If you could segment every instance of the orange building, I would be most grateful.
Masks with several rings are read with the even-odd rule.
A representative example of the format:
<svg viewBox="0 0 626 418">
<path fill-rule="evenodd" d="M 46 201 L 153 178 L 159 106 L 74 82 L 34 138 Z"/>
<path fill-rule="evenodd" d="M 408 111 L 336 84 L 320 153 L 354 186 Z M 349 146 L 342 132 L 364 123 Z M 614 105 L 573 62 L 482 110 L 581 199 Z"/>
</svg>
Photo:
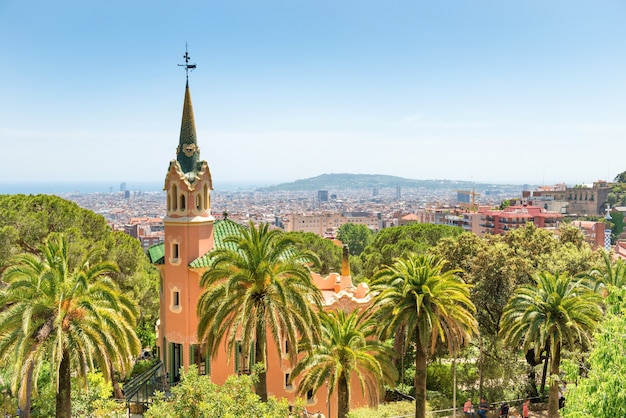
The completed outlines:
<svg viewBox="0 0 626 418">
<path fill-rule="evenodd" d="M 212 180 L 207 161 L 200 161 L 190 90 L 187 82 L 185 93 L 180 137 L 175 160 L 171 161 L 166 175 L 164 189 L 167 195 L 167 214 L 164 220 L 164 242 L 149 249 L 148 253 L 153 263 L 159 267 L 161 275 L 160 298 L 160 316 L 157 335 L 157 350 L 171 384 L 180 380 L 180 369 L 196 363 L 200 374 L 209 374 L 213 382 L 221 384 L 232 374 L 249 372 L 252 360 L 243 353 L 238 345 L 230 357 L 225 348 L 212 358 L 206 358 L 201 348 L 197 333 L 198 319 L 196 313 L 197 302 L 201 293 L 200 278 L 207 268 L 210 252 L 225 245 L 223 238 L 238 232 L 242 226 L 227 219 L 216 221 L 210 212 L 210 192 L 212 188 Z M 341 274 L 333 273 L 325 278 L 313 273 L 311 278 L 322 292 L 325 310 L 341 309 L 351 311 L 369 306 L 371 301 L 366 284 L 353 285 L 349 269 L 347 248 L 345 248 Z M 297 396 L 297 386 L 289 384 L 289 374 L 294 366 L 286 360 L 280 360 L 278 351 L 270 348 L 268 352 L 267 381 L 268 395 L 293 399 Z M 331 406 L 326 403 L 327 392 L 325 386 L 313 394 L 307 394 L 307 406 L 310 411 L 318 411 L 336 417 L 336 397 L 331 398 Z M 358 381 L 353 381 L 351 407 L 366 406 L 369 396 L 362 394 Z M 268 347 L 276 346 L 269 340 Z"/>
</svg>

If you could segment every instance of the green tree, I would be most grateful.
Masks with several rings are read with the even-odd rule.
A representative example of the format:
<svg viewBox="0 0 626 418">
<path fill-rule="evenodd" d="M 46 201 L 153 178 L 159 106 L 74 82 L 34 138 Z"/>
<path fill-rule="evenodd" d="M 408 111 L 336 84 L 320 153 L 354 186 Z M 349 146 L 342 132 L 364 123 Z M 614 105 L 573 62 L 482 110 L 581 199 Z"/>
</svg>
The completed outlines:
<svg viewBox="0 0 626 418">
<path fill-rule="evenodd" d="M 168 418 L 175 417 L 198 418 L 282 418 L 290 416 L 289 405 L 286 400 L 277 401 L 273 396 L 266 402 L 260 402 L 260 398 L 251 390 L 257 375 L 230 376 L 223 386 L 212 383 L 209 376 L 199 376 L 195 365 L 191 365 L 187 371 L 182 371 L 180 383 L 171 389 L 171 397 L 166 399 L 162 393 L 157 395 L 154 401 L 144 416 L 148 418 Z"/>
<path fill-rule="evenodd" d="M 475 308 L 470 299 L 470 286 L 457 276 L 458 271 L 454 270 L 443 271 L 444 261 L 430 255 L 420 255 L 412 254 L 406 259 L 397 259 L 395 263 L 380 270 L 375 276 L 372 283 L 372 291 L 376 294 L 372 306 L 374 316 L 379 322 L 379 335 L 384 338 L 393 336 L 399 330 L 415 339 L 415 378 L 416 418 L 424 418 L 426 413 L 426 366 L 428 354 L 433 352 L 438 340 L 447 343 L 449 352 L 454 353 L 477 332 L 477 324 L 473 315 Z"/>
<path fill-rule="evenodd" d="M 381 266 L 387 266 L 392 264 L 396 258 L 406 258 L 413 253 L 421 254 L 426 252 L 431 247 L 435 246 L 442 239 L 446 237 L 454 237 L 459 235 L 464 232 L 462 228 L 444 225 L 438 225 L 413 223 L 408 225 L 387 228 L 383 229 L 376 234 L 371 244 L 367 246 L 361 255 L 363 262 L 363 270 L 362 275 L 367 278 L 371 278 Z"/>
<path fill-rule="evenodd" d="M 228 236 L 223 242 L 236 245 L 236 250 L 225 248 L 212 251 L 209 269 L 202 275 L 201 284 L 206 290 L 200 296 L 197 308 L 199 321 L 198 332 L 200 340 L 207 344 L 208 351 L 214 355 L 220 349 L 222 340 L 226 340 L 228 353 L 233 353 L 238 337 L 245 350 L 253 347 L 255 362 L 263 364 L 266 368 L 260 372 L 256 390 L 263 401 L 267 401 L 267 389 L 266 376 L 268 337 L 274 340 L 280 359 L 284 357 L 282 348 L 286 342 L 291 347 L 297 347 L 298 335 L 309 344 L 319 339 L 320 325 L 317 312 L 321 307 L 321 291 L 313 284 L 308 264 L 318 262 L 313 253 L 296 250 L 293 240 L 277 230 L 270 230 L 268 224 L 262 224 L 257 228 L 250 222 L 249 228 L 242 228 L 240 236 Z M 290 361 L 295 362 L 297 350 L 293 349 L 289 351 Z"/>
<path fill-rule="evenodd" d="M 116 270 L 115 264 L 105 262 L 94 262 L 98 257 L 97 251 L 91 251 L 76 265 L 70 265 L 67 242 L 64 236 L 52 235 L 41 248 L 42 257 L 31 254 L 20 255 L 13 264 L 5 271 L 4 278 L 8 285 L 0 292 L 0 305 L 4 306 L 0 316 L 0 363 L 5 364 L 12 362 L 16 371 L 13 383 L 14 387 L 20 386 L 20 404 L 24 413 L 29 414 L 33 379 L 43 361 L 47 359 L 54 365 L 57 386 L 56 417 L 71 417 L 71 374 L 73 370 L 84 378 L 88 370 L 98 366 L 106 378 L 110 380 L 115 369 L 123 375 L 132 368 L 132 360 L 140 351 L 139 342 L 134 331 L 136 308 L 130 299 L 121 294 L 115 284 L 107 275 Z"/>
<path fill-rule="evenodd" d="M 613 260 L 611 254 L 605 251 L 601 251 L 603 263 L 601 266 L 591 270 L 590 275 L 595 281 L 597 288 L 603 287 L 606 288 L 622 288 L 626 286 L 626 262 L 620 258 Z"/>
<path fill-rule="evenodd" d="M 68 259 L 72 265 L 79 262 L 87 252 L 95 248 L 100 248 L 98 261 L 105 260 L 111 261 L 119 267 L 117 271 L 110 273 L 111 277 L 118 285 L 123 293 L 129 294 L 132 299 L 137 301 L 139 306 L 138 327 L 154 334 L 154 327 L 159 314 L 158 296 L 159 274 L 155 267 L 150 264 L 138 240 L 119 231 L 112 231 L 104 218 L 87 209 L 80 208 L 77 204 L 52 195 L 0 195 L 0 273 L 8 267 L 10 258 L 21 253 L 39 254 L 39 246 L 50 234 L 63 233 L 67 238 Z M 152 337 L 147 335 L 142 342 L 147 345 Z"/>
<path fill-rule="evenodd" d="M 355 375 L 361 385 L 361 389 L 369 394 L 370 405 L 378 405 L 380 389 L 383 383 L 394 384 L 397 377 L 397 372 L 391 361 L 393 349 L 374 338 L 377 325 L 371 318 L 366 318 L 355 311 L 349 314 L 339 310 L 321 314 L 322 338 L 318 343 L 313 344 L 312 349 L 303 356 L 291 373 L 291 380 L 303 374 L 302 379 L 298 386 L 298 393 L 303 394 L 310 390 L 315 391 L 328 382 L 328 402 L 332 393 L 337 389 L 338 399 L 338 418 L 344 418 L 349 411 L 351 395 L 351 379 Z"/>
<path fill-rule="evenodd" d="M 295 245 L 298 250 L 303 251 L 307 250 L 316 254 L 320 261 L 319 267 L 311 266 L 312 270 L 321 275 L 327 275 L 331 272 L 340 272 L 342 260 L 342 248 L 333 241 L 328 239 L 323 238 L 316 234 L 309 232 L 304 233 L 300 232 L 289 232 L 284 235 L 291 238 L 295 241 Z"/>
<path fill-rule="evenodd" d="M 594 344 L 588 360 L 588 370 L 585 376 L 579 376 L 576 381 L 569 383 L 565 392 L 566 400 L 565 408 L 561 411 L 564 418 L 580 418 L 593 416 L 599 418 L 611 418 L 619 416 L 626 416 L 626 393 L 623 389 L 626 385 L 626 335 L 624 331 L 626 327 L 626 311 L 625 307 L 626 289 L 613 289 L 607 300 L 607 316 L 598 327 L 594 337 Z"/>
<path fill-rule="evenodd" d="M 626 183 L 626 171 L 619 173 L 614 179 L 614 181 L 621 183 Z"/>
<path fill-rule="evenodd" d="M 346 223 L 338 228 L 337 235 L 337 239 L 349 247 L 349 251 L 351 255 L 360 255 L 368 244 L 369 245 L 372 240 L 374 234 L 366 225 L 360 224 Z"/>
<path fill-rule="evenodd" d="M 534 284 L 523 285 L 516 290 L 505 308 L 501 322 L 501 335 L 506 343 L 515 346 L 521 345 L 524 352 L 534 348 L 535 358 L 545 351 L 549 356 L 551 377 L 548 406 L 550 417 L 559 417 L 558 398 L 561 354 L 564 347 L 574 348 L 576 341 L 586 347 L 590 347 L 593 330 L 603 314 L 600 305 L 603 298 L 588 286 L 584 279 L 575 279 L 564 273 L 540 273 L 533 276 Z"/>
</svg>

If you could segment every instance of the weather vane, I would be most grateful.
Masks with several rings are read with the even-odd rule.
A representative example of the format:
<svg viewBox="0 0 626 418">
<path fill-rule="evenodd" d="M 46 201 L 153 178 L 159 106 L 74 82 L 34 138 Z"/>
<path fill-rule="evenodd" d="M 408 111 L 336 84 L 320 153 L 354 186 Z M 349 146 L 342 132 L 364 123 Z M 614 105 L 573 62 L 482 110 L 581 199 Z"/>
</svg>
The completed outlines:
<svg viewBox="0 0 626 418">
<path fill-rule="evenodd" d="M 186 51 L 184 56 L 183 57 L 185 60 L 185 64 L 177 64 L 178 66 L 185 67 L 187 82 L 188 78 L 189 70 L 193 71 L 196 67 L 196 64 L 189 64 L 189 60 L 190 58 L 187 51 L 187 42 L 186 45 Z"/>
</svg>

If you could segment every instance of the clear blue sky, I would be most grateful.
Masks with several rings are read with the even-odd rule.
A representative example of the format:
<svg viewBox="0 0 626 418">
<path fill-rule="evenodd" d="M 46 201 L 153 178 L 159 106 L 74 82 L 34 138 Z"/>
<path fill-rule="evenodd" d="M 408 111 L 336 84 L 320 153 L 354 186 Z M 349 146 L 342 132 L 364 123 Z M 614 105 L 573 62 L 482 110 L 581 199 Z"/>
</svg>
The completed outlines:
<svg viewBox="0 0 626 418">
<path fill-rule="evenodd" d="M 47 181 L 162 181 L 178 141 L 185 81 L 184 69 L 179 68 L 187 41 L 192 62 L 199 67 L 189 75 L 202 160 L 208 161 L 215 182 L 281 182 L 339 172 L 394 175 L 417 179 L 451 179 L 506 183 L 589 183 L 598 179 L 611 179 L 626 168 L 626 1 L 469 0 L 465 1 L 270 0 L 230 1 L 40 1 L 0 0 L 0 180 L 5 181 L 36 181 L 43 175 Z"/>
</svg>

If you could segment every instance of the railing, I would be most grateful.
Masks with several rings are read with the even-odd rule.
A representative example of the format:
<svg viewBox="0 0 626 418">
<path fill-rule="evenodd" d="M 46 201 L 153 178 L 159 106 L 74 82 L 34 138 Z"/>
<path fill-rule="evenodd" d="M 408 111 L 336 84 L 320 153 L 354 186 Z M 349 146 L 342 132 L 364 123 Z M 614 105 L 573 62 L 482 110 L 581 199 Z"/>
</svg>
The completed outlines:
<svg viewBox="0 0 626 418">
<path fill-rule="evenodd" d="M 153 395 L 157 391 L 167 391 L 168 387 L 166 376 L 162 370 L 163 366 L 161 361 L 157 361 L 154 365 L 124 385 L 123 389 L 127 404 L 136 404 L 140 409 L 145 410 L 152 402 Z"/>
<path fill-rule="evenodd" d="M 456 408 L 451 408 L 432 411 L 427 411 L 425 415 L 429 418 L 452 418 L 456 409 L 456 418 L 465 418 L 463 407 L 458 407 Z M 500 412 L 500 407 L 505 401 L 512 408 L 514 407 L 521 413 L 522 404 L 526 399 L 515 399 L 513 400 L 509 400 L 490 403 L 490 407 L 489 411 L 491 415 L 489 416 L 499 416 Z M 546 396 L 541 396 L 537 398 L 532 398 L 532 403 L 543 402 L 547 400 Z M 392 418 L 410 418 L 414 417 L 414 414 L 408 415 L 396 416 Z M 475 404 L 475 411 L 477 407 Z"/>
</svg>

